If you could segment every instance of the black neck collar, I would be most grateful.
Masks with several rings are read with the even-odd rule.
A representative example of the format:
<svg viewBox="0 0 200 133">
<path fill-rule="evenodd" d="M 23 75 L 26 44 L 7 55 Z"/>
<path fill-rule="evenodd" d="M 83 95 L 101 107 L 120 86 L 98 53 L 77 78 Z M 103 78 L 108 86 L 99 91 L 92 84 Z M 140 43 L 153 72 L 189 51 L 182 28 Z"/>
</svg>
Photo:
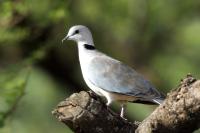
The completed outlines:
<svg viewBox="0 0 200 133">
<path fill-rule="evenodd" d="M 93 45 L 85 44 L 84 43 L 84 47 L 88 50 L 95 50 L 95 47 Z"/>
</svg>

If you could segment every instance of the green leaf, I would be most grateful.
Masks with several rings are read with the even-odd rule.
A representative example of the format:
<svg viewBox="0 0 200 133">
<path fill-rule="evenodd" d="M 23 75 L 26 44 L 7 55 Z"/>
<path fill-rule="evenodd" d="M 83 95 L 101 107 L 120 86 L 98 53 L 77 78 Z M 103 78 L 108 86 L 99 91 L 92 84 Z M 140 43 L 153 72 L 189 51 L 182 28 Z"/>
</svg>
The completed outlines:
<svg viewBox="0 0 200 133">
<path fill-rule="evenodd" d="M 3 123 L 8 116 L 12 113 L 17 105 L 17 104 L 23 95 L 28 81 L 28 78 L 30 74 L 30 70 L 26 68 L 16 69 L 16 67 L 13 71 L 13 68 L 8 68 L 7 70 L 1 71 L 0 72 L 0 127 L 3 126 Z"/>
</svg>

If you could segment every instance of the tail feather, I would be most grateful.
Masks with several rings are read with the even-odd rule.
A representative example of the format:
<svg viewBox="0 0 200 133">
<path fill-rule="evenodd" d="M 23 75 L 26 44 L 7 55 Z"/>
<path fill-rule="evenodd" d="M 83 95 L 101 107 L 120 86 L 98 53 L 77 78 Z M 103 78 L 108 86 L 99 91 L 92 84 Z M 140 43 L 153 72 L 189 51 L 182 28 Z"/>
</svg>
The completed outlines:
<svg viewBox="0 0 200 133">
<path fill-rule="evenodd" d="M 132 102 L 136 103 L 147 104 L 152 105 L 159 104 L 159 105 L 163 103 L 164 99 L 159 99 L 147 100 L 141 99 L 143 100 L 140 99 L 139 99 L 132 101 Z M 131 102 L 131 101 L 130 101 L 130 102 Z"/>
<path fill-rule="evenodd" d="M 160 97 L 155 98 L 150 100 L 151 99 L 143 99 L 141 98 L 133 101 L 129 101 L 131 102 L 145 104 L 153 105 L 158 104 L 160 104 L 158 105 L 162 104 L 165 99 L 165 97 L 162 93 L 160 96 Z"/>
<path fill-rule="evenodd" d="M 162 104 L 166 97 L 163 93 L 159 93 L 160 96 L 153 99 L 152 101 L 155 103 L 160 105 L 161 104 Z"/>
<path fill-rule="evenodd" d="M 138 100 L 130 101 L 130 102 L 144 104 L 153 105 L 158 104 L 156 102 L 147 100 L 143 100 L 137 99 Z"/>
<path fill-rule="evenodd" d="M 158 104 L 162 104 L 164 100 L 165 99 L 153 99 L 153 103 L 154 102 Z"/>
</svg>

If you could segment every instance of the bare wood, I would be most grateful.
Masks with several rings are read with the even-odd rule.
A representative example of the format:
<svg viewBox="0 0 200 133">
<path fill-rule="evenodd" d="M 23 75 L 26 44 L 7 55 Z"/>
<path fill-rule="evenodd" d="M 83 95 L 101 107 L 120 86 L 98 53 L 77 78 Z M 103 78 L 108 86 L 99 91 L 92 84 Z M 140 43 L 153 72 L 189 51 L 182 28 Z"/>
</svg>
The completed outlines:
<svg viewBox="0 0 200 133">
<path fill-rule="evenodd" d="M 108 108 L 101 100 L 99 97 L 95 96 L 90 93 L 83 91 L 79 92 L 81 93 L 75 93 L 73 94 L 68 98 L 64 101 L 60 102 L 57 107 L 53 112 L 54 115 L 61 121 L 67 125 L 73 130 L 77 133 L 125 133 L 134 132 L 137 126 L 134 124 L 127 121 L 123 119 L 117 114 L 116 114 L 109 109 Z"/>
<path fill-rule="evenodd" d="M 140 125 L 136 131 L 138 133 L 149 133 L 153 132 L 160 133 L 188 133 L 192 132 L 200 127 L 200 80 L 195 81 L 197 80 L 193 78 L 193 77 L 189 75 L 188 77 L 183 80 L 177 89 L 168 94 L 168 95 L 164 103 L 160 106 L 147 118 Z"/>
<path fill-rule="evenodd" d="M 138 128 L 136 123 L 132 123 L 125 120 L 119 117 L 119 115 L 114 113 L 109 109 L 106 106 L 101 100 L 100 98 L 83 91 L 79 93 L 75 93 L 65 100 L 59 103 L 56 109 L 54 109 L 53 114 L 61 121 L 67 125 L 73 130 L 77 133 L 130 133 L 134 132 L 141 133 L 149 133 L 154 132 L 158 133 L 179 132 L 183 133 L 186 132 L 191 132 L 200 127 L 200 80 L 195 79 L 189 75 L 181 83 L 176 90 L 171 91 L 168 95 L 164 103 L 160 106 L 147 118 L 140 124 Z"/>
</svg>

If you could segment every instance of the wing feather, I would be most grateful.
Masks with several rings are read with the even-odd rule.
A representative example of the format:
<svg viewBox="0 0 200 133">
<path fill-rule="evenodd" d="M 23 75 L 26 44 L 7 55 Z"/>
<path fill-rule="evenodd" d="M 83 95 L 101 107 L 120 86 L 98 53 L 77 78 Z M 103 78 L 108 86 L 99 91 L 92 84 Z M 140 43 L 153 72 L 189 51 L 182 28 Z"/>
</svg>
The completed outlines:
<svg viewBox="0 0 200 133">
<path fill-rule="evenodd" d="M 105 55 L 101 56 L 98 56 L 93 59 L 92 60 L 89 64 L 87 68 L 87 77 L 92 83 L 98 87 L 110 92 L 113 92 L 122 94 L 127 95 L 131 95 L 139 98 L 148 99 L 152 99 L 161 97 L 161 95 L 149 81 L 145 79 L 138 73 L 133 69 L 119 61 L 109 57 Z"/>
</svg>

